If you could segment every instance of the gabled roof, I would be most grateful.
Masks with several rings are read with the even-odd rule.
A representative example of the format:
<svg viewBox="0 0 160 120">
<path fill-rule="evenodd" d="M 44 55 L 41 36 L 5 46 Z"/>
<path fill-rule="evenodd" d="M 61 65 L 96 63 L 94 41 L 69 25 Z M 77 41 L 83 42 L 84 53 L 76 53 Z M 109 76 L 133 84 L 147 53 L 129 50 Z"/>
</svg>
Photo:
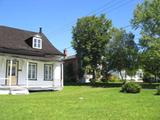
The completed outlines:
<svg viewBox="0 0 160 120">
<path fill-rule="evenodd" d="M 52 57 L 56 55 L 64 55 L 61 52 L 54 47 L 43 33 L 39 33 L 30 31 L 23 30 L 15 28 L 8 27 L 4 26 L 0 26 L 0 53 L 18 54 L 19 55 L 35 56 L 39 57 L 52 56 Z M 42 49 L 38 49 L 32 48 L 32 45 L 28 43 L 28 40 L 31 40 L 34 35 L 35 35 L 38 34 L 42 37 Z"/>
</svg>

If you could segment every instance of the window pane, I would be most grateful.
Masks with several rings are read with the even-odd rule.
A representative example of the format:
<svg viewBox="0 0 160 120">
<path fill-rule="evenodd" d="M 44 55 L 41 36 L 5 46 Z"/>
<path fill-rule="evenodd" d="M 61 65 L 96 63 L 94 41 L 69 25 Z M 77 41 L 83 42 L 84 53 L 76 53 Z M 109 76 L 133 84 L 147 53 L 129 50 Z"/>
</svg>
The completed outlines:
<svg viewBox="0 0 160 120">
<path fill-rule="evenodd" d="M 31 78 L 31 72 L 29 72 L 28 77 L 30 80 Z"/>
<path fill-rule="evenodd" d="M 35 67 L 36 67 L 33 63 L 32 68 L 33 73 L 35 71 Z"/>
<path fill-rule="evenodd" d="M 10 74 L 10 66 L 8 66 L 8 77 Z"/>
<path fill-rule="evenodd" d="M 42 41 L 38 40 L 38 44 L 40 44 L 40 42 Z"/>
<path fill-rule="evenodd" d="M 12 66 L 12 76 L 15 76 L 16 74 L 16 67 L 14 66 Z"/>
<path fill-rule="evenodd" d="M 52 80 L 52 65 L 45 65 L 44 68 L 44 79 L 47 80 Z"/>
<path fill-rule="evenodd" d="M 28 71 L 28 78 L 31 79 L 31 64 L 29 64 Z"/>
<path fill-rule="evenodd" d="M 37 47 L 37 39 L 34 39 L 34 47 Z"/>
<path fill-rule="evenodd" d="M 37 47 L 40 48 L 40 44 L 39 43 Z"/>
<path fill-rule="evenodd" d="M 34 44 L 38 43 L 37 42 L 37 39 L 34 39 Z"/>
<path fill-rule="evenodd" d="M 52 79 L 52 66 L 50 66 L 49 69 L 49 79 Z"/>
<path fill-rule="evenodd" d="M 32 79 L 35 79 L 35 71 L 33 71 L 32 74 Z"/>
<path fill-rule="evenodd" d="M 36 69 L 37 65 L 34 63 L 29 63 L 29 67 L 28 70 L 29 68 L 28 74 L 28 78 L 31 79 L 36 79 L 36 71 L 37 73 Z"/>
<path fill-rule="evenodd" d="M 41 46 L 41 40 L 38 40 L 38 48 L 42 47 Z"/>
<path fill-rule="evenodd" d="M 47 69 L 45 64 L 44 69 L 44 78 L 46 81 L 47 75 L 46 77 Z"/>
</svg>

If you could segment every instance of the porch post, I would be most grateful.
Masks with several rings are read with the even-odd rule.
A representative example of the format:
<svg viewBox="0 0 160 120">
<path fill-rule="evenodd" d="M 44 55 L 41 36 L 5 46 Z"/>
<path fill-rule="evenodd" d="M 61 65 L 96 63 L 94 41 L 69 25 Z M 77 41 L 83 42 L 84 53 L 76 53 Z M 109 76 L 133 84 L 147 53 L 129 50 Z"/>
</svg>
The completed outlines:
<svg viewBox="0 0 160 120">
<path fill-rule="evenodd" d="M 11 85 L 12 77 L 11 79 L 12 73 L 12 66 L 13 60 L 11 58 L 10 63 L 10 74 L 9 83 L 9 87 L 11 87 Z"/>
<path fill-rule="evenodd" d="M 28 65 L 29 65 L 27 60 L 27 65 L 26 69 L 27 67 L 26 74 L 26 86 L 28 89 Z"/>
<path fill-rule="evenodd" d="M 61 72 L 62 70 L 61 75 L 61 85 L 63 88 L 63 78 L 64 80 L 63 75 L 64 75 L 63 66 L 63 62 L 61 65 Z"/>
</svg>

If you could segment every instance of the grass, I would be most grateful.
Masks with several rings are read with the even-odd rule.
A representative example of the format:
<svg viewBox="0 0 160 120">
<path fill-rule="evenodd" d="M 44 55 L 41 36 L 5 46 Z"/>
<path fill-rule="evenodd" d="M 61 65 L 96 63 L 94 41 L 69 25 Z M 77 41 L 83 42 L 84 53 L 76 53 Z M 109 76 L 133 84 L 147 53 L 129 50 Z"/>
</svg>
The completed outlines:
<svg viewBox="0 0 160 120">
<path fill-rule="evenodd" d="M 29 95 L 24 96 L 0 95 L 0 120 L 160 120 L 160 96 L 154 95 L 156 92 L 156 90 L 144 90 L 139 94 L 125 94 L 119 92 L 120 88 L 92 88 L 88 86 L 66 86 L 63 91 L 55 92 L 42 92 L 32 93 Z"/>
<path fill-rule="evenodd" d="M 78 83 L 80 84 L 74 83 L 67 83 L 64 85 L 69 86 L 67 85 L 71 86 L 69 85 L 76 86 L 86 86 L 101 87 L 108 87 L 106 88 L 111 87 L 121 87 L 123 84 L 123 82 L 108 82 L 110 83 L 104 82 L 97 82 L 93 84 L 87 83 Z M 137 82 L 142 88 L 147 89 L 156 89 L 156 87 L 160 85 L 160 83 L 151 83 Z"/>
</svg>

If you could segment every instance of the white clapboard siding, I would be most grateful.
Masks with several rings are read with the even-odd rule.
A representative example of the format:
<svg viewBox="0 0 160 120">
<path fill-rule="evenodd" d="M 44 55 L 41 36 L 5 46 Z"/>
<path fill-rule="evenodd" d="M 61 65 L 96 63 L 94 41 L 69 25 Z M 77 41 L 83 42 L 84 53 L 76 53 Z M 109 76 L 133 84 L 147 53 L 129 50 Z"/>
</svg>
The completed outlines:
<svg viewBox="0 0 160 120">
<path fill-rule="evenodd" d="M 46 62 L 30 60 L 19 58 L 13 58 L 6 56 L 8 57 L 4 56 L 0 56 L 0 82 L 1 86 L 3 84 L 5 84 L 5 80 L 1 78 L 5 78 L 6 76 L 5 77 L 6 71 L 6 60 L 15 59 L 18 61 L 18 85 L 21 86 L 26 86 L 27 84 L 27 76 L 28 78 L 27 71 L 27 61 L 28 63 L 30 62 L 37 63 L 37 80 L 28 80 L 28 87 L 54 87 L 60 89 L 61 89 L 63 83 L 60 82 L 62 82 L 61 77 L 61 62 L 54 62 L 56 61 L 50 62 Z M 44 64 L 53 64 L 53 81 L 45 81 L 44 78 Z"/>
<path fill-rule="evenodd" d="M 1 57 L 0 55 L 0 85 L 4 85 L 5 84 L 6 74 L 6 58 L 5 57 Z"/>
</svg>

